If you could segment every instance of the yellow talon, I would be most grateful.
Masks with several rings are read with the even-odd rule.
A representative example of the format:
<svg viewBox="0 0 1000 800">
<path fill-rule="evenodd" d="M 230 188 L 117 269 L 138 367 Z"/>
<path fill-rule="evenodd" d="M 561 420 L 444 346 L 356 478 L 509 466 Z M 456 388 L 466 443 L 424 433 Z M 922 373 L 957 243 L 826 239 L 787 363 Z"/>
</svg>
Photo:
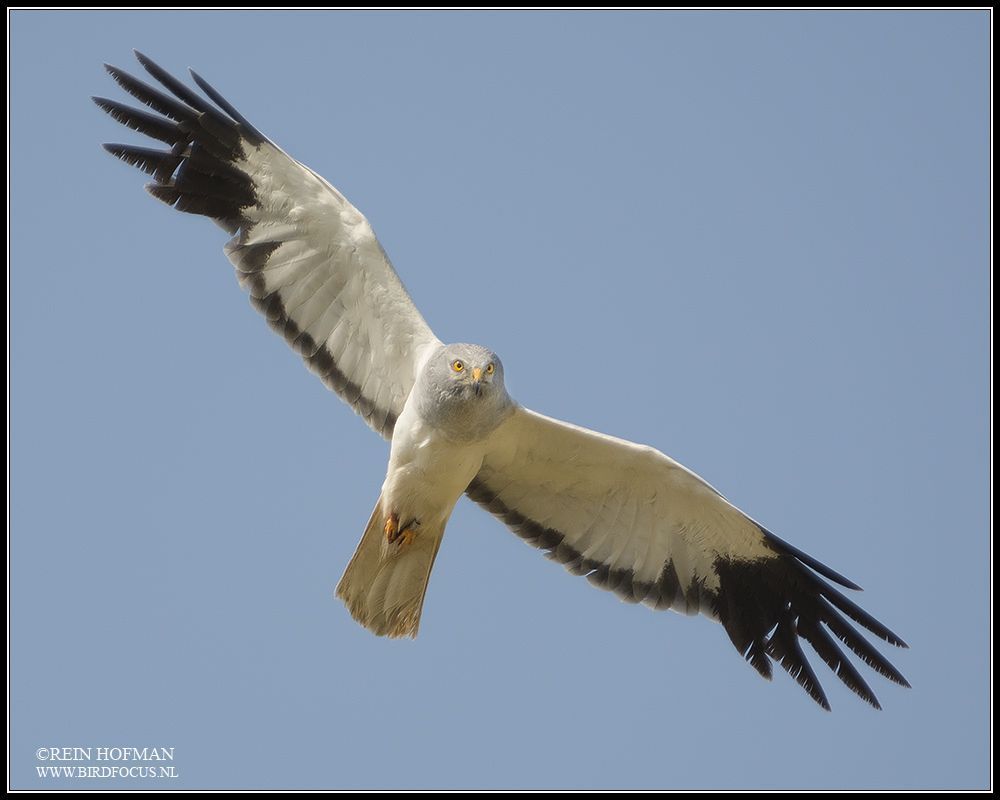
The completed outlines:
<svg viewBox="0 0 1000 800">
<path fill-rule="evenodd" d="M 395 542 L 399 536 L 399 516 L 395 513 L 391 513 L 387 519 L 384 526 L 384 532 L 387 540 L 390 544 Z"/>
<path fill-rule="evenodd" d="M 411 544 L 416 536 L 416 532 L 414 528 L 410 527 L 401 532 L 399 536 L 401 540 L 400 546 L 403 547 Z"/>
<path fill-rule="evenodd" d="M 386 520 L 384 527 L 384 531 L 386 539 L 389 544 L 393 544 L 399 541 L 401 547 L 408 545 L 413 541 L 416 535 L 416 529 L 414 524 L 400 531 L 399 515 L 393 511 Z"/>
</svg>

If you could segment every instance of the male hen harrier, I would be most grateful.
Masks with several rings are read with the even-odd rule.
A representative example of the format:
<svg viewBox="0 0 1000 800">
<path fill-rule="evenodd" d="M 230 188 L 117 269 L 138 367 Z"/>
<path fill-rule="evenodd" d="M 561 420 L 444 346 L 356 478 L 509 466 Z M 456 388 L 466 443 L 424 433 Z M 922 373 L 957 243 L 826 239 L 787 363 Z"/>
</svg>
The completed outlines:
<svg viewBox="0 0 1000 800">
<path fill-rule="evenodd" d="M 268 140 L 197 74 L 191 73 L 207 100 L 137 52 L 141 65 L 169 94 L 109 65 L 106 69 L 122 88 L 151 110 L 141 110 L 101 97 L 94 101 L 122 124 L 168 145 L 165 150 L 109 143 L 108 152 L 153 176 L 146 190 L 175 209 L 212 218 L 233 236 L 224 248 L 254 306 L 303 358 L 309 368 L 392 444 L 385 481 L 360 543 L 336 590 L 356 620 L 378 635 L 416 636 L 430 572 L 452 509 L 463 492 L 552 559 L 626 601 L 688 614 L 701 613 L 721 623 L 739 652 L 766 679 L 775 660 L 825 709 L 830 705 L 798 642 L 804 638 L 847 686 L 876 708 L 876 696 L 834 640 L 838 639 L 878 673 L 905 687 L 907 681 L 844 617 L 892 644 L 906 647 L 902 640 L 823 579 L 854 590 L 857 585 L 761 527 L 695 474 L 657 450 L 548 418 L 518 405 L 506 391 L 502 361 L 487 347 L 439 342 L 412 302 L 365 218 L 332 185 Z"/>
</svg>

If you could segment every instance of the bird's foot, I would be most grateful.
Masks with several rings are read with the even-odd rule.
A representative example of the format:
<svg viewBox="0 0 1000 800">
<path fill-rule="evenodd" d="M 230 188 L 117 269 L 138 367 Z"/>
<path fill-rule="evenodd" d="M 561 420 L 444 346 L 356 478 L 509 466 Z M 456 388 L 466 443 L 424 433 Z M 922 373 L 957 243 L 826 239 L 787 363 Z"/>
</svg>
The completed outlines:
<svg viewBox="0 0 1000 800">
<path fill-rule="evenodd" d="M 401 547 L 411 544 L 416 536 L 416 530 L 419 525 L 418 520 L 412 520 L 406 525 L 401 527 L 398 514 L 394 512 L 387 519 L 384 528 L 386 539 L 389 544 L 393 544 L 398 541 Z"/>
<path fill-rule="evenodd" d="M 391 513 L 386 520 L 384 527 L 384 531 L 387 541 L 391 544 L 395 542 L 399 537 L 400 533 L 399 528 L 399 518 L 397 513 Z"/>
<path fill-rule="evenodd" d="M 399 537 L 400 543 L 400 547 L 404 547 L 412 543 L 416 536 L 416 531 L 415 527 L 411 526 L 400 532 Z"/>
</svg>

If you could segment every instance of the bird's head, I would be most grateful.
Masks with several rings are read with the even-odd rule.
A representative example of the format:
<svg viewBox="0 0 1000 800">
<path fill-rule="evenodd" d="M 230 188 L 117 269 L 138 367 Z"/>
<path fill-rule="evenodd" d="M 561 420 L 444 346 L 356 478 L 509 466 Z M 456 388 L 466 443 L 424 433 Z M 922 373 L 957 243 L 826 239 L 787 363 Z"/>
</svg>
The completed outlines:
<svg viewBox="0 0 1000 800">
<path fill-rule="evenodd" d="M 502 421 L 513 404 L 506 390 L 502 363 L 493 351 L 478 345 L 460 343 L 443 346 L 428 359 L 415 388 L 421 399 L 421 414 L 438 426 L 452 430 L 456 435 L 460 428 L 475 436 L 489 431 Z"/>
<path fill-rule="evenodd" d="M 502 364 L 496 354 L 485 347 L 469 344 L 453 344 L 445 346 L 437 358 L 437 372 L 446 376 L 446 384 L 450 393 L 463 395 L 473 398 L 481 398 L 504 388 Z"/>
</svg>

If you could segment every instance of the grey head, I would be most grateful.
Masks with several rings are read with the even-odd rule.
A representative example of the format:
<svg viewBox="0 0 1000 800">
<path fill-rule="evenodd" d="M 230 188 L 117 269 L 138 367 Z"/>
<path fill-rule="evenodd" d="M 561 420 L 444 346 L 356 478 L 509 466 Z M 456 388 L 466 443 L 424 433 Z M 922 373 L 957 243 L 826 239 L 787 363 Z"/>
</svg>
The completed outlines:
<svg viewBox="0 0 1000 800">
<path fill-rule="evenodd" d="M 475 440 L 485 437 L 504 421 L 514 409 L 514 404 L 505 387 L 503 365 L 494 352 L 479 345 L 461 343 L 441 346 L 427 361 L 418 377 L 413 390 L 418 404 L 417 408 L 422 418 L 454 439 Z"/>
</svg>

